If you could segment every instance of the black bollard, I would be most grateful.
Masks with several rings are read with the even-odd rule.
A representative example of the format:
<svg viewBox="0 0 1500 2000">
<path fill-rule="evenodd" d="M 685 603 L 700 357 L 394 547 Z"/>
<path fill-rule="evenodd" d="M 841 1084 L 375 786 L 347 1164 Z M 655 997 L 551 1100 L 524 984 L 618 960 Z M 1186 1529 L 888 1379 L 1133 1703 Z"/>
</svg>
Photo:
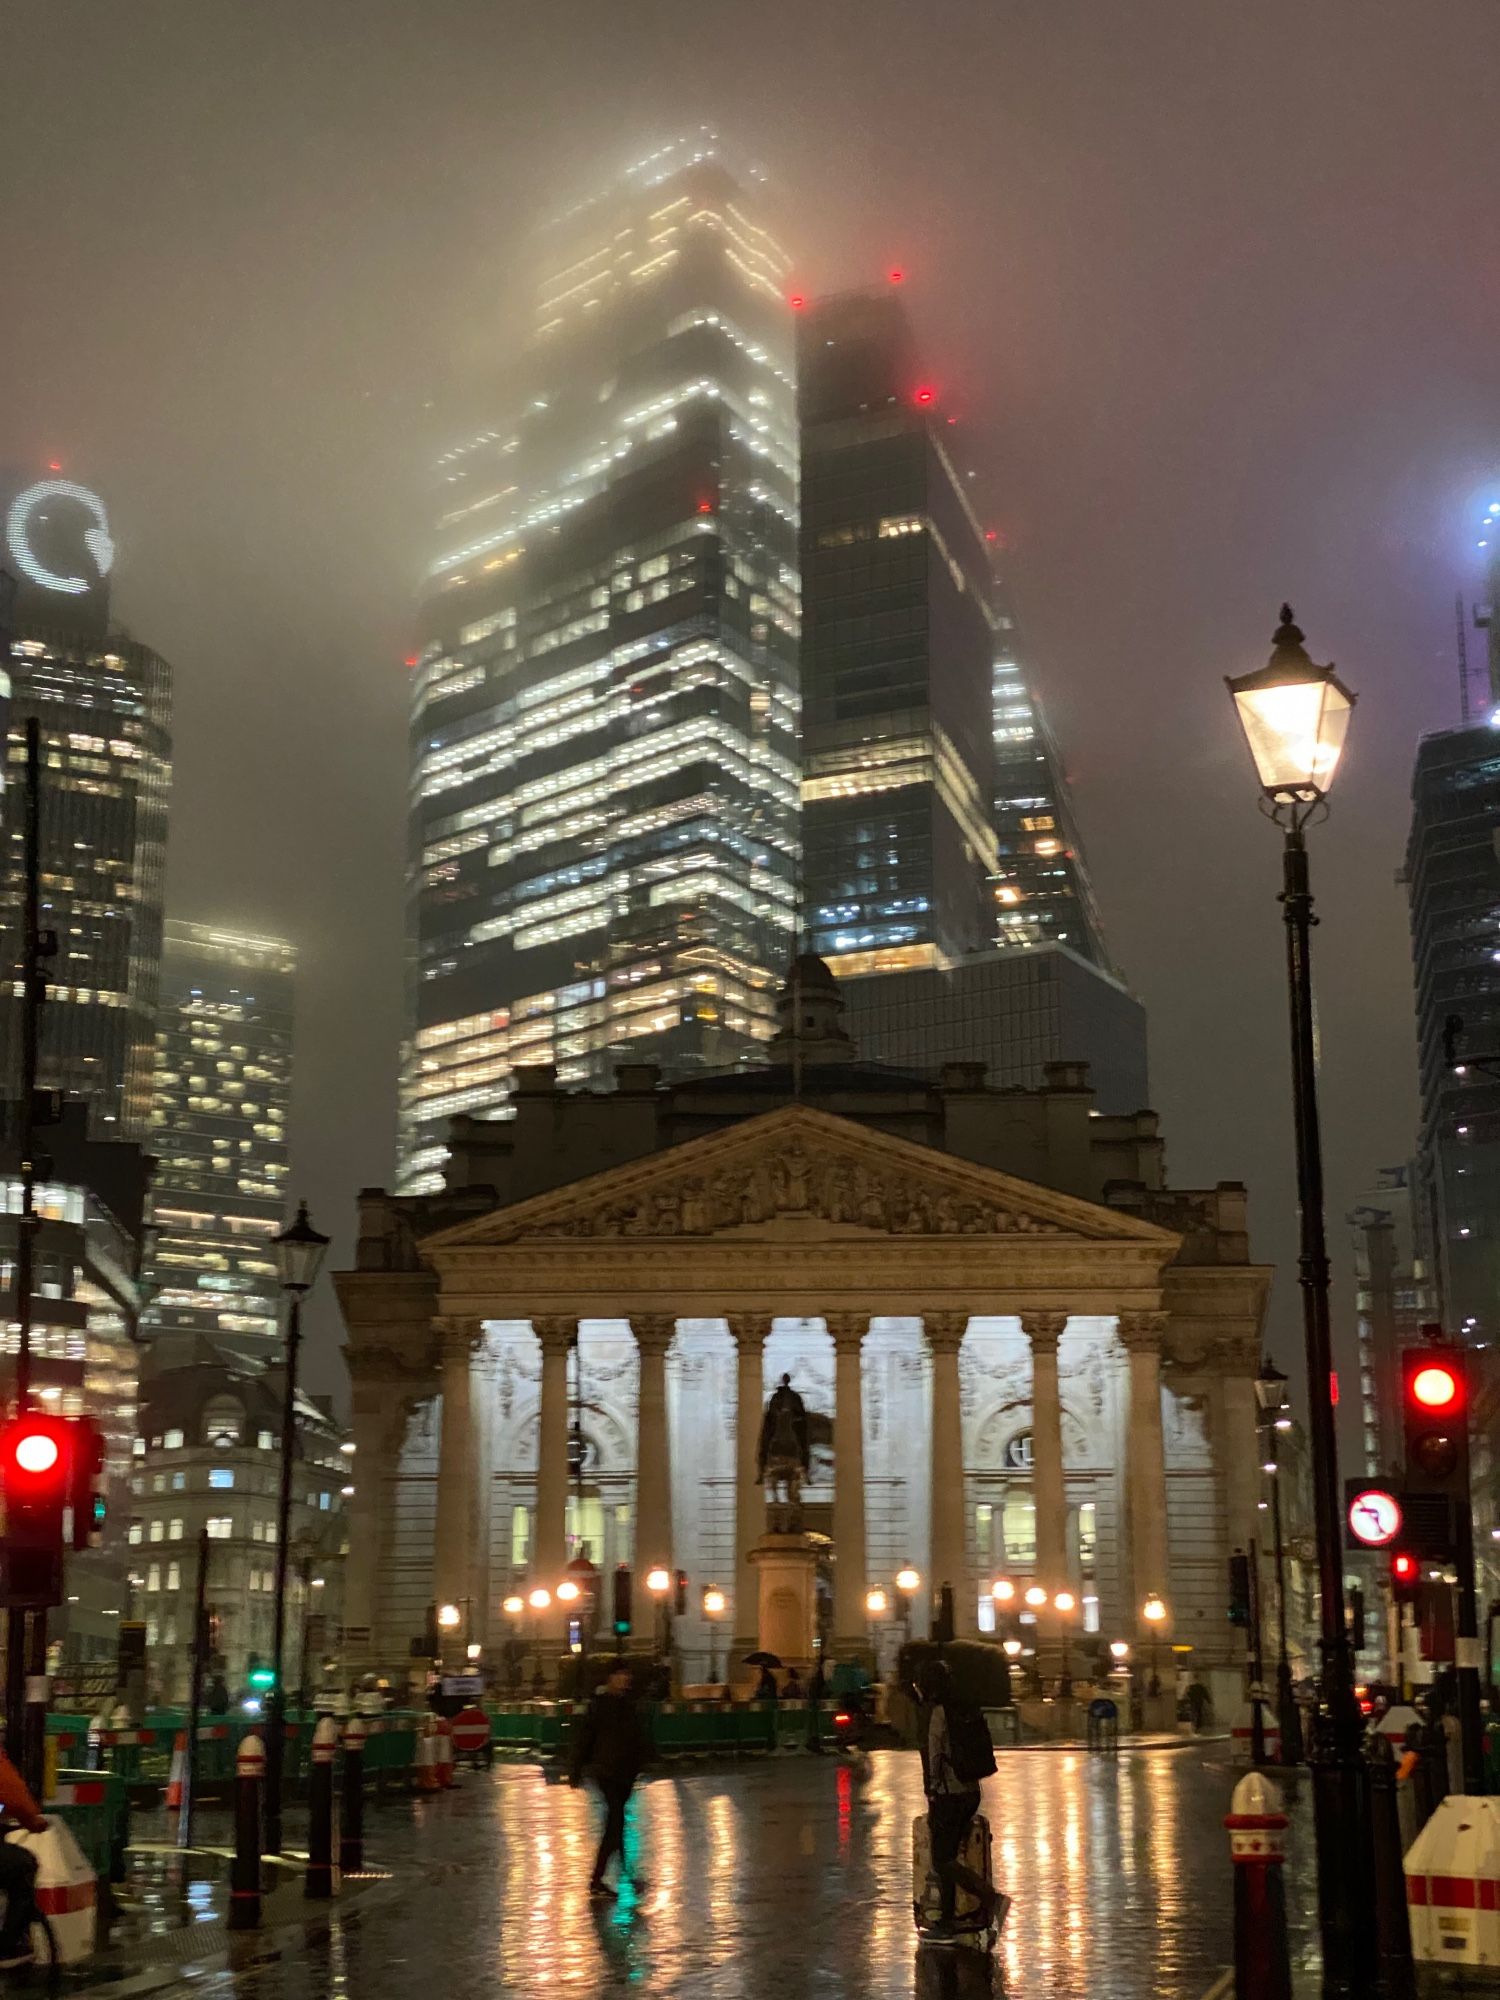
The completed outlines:
<svg viewBox="0 0 1500 2000">
<path fill-rule="evenodd" d="M 235 1798 L 236 1846 L 231 1871 L 231 1890 L 228 1926 L 231 1930 L 258 1929 L 261 1919 L 261 1797 L 266 1765 L 265 1747 L 259 1736 L 252 1734 L 244 1738 L 237 1753 Z"/>
<path fill-rule="evenodd" d="M 308 1899 L 326 1899 L 334 1895 L 334 1774 L 333 1767 L 338 1737 L 337 1726 L 331 1716 L 322 1716 L 315 1725 L 310 1748 L 309 1797 L 309 1857 L 303 1892 Z"/>
<path fill-rule="evenodd" d="M 1231 1835 L 1231 1854 L 1234 1867 L 1235 2000 L 1292 2000 L 1290 1957 L 1283 1875 L 1285 1833 L 1288 1822 L 1276 1786 L 1260 1772 L 1252 1771 L 1237 1783 L 1225 1825 Z"/>
<path fill-rule="evenodd" d="M 1373 1896 L 1376 1950 L 1383 2000 L 1411 2000 L 1415 1987 L 1394 1755 L 1389 1740 L 1377 1733 L 1366 1745 L 1372 1838 Z"/>
<path fill-rule="evenodd" d="M 364 1720 L 357 1716 L 350 1718 L 345 1728 L 340 1854 L 340 1869 L 345 1876 L 363 1871 L 364 1748 L 367 1731 Z"/>
</svg>

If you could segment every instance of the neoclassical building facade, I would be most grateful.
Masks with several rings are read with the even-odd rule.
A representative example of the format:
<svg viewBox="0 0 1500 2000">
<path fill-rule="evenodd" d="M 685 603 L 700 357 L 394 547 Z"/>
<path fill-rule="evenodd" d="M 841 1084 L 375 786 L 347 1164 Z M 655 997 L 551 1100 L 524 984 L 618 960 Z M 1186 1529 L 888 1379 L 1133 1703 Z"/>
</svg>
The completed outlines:
<svg viewBox="0 0 1500 2000">
<path fill-rule="evenodd" d="M 611 1094 L 559 1091 L 550 1070 L 519 1071 L 511 1121 L 456 1121 L 446 1191 L 421 1198 L 363 1193 L 356 1268 L 336 1278 L 348 1332 L 356 1467 L 346 1592 L 348 1666 L 402 1670 L 434 1602 L 462 1608 L 457 1639 L 491 1648 L 512 1631 L 504 1598 L 555 1582 L 581 1548 L 605 1571 L 632 1563 L 640 1642 L 649 1644 L 654 1610 L 638 1581 L 654 1564 L 688 1573 L 688 1609 L 673 1634 L 689 1678 L 756 1641 L 756 1592 L 748 1554 L 766 1525 L 754 1454 L 767 1393 L 787 1373 L 809 1409 L 813 1449 L 805 1525 L 827 1539 L 824 1627 L 833 1648 L 883 1644 L 865 1599 L 909 1564 L 923 1579 L 910 1610 L 920 1632 L 941 1584 L 952 1585 L 960 1631 L 992 1630 L 994 1577 L 1075 1592 L 1074 1638 L 1142 1638 L 1141 1606 L 1159 1594 L 1169 1636 L 1206 1672 L 1239 1666 L 1244 1641 L 1226 1621 L 1226 1556 L 1254 1535 L 1258 1487 L 1254 1389 L 1269 1271 L 1249 1261 L 1243 1187 L 1167 1190 L 1155 1117 L 1098 1115 L 1081 1065 L 1054 1064 L 1044 1090 L 988 1089 L 980 1065 L 950 1064 L 935 1081 L 863 1064 L 842 1031 L 837 986 L 818 959 L 794 968 L 769 1066 L 666 1086 L 649 1066 L 621 1066 Z M 701 1600 L 710 1585 L 728 1600 L 721 1631 L 711 1631 Z M 1045 1650 L 1057 1640 L 1045 1612 L 1034 1635 Z"/>
</svg>

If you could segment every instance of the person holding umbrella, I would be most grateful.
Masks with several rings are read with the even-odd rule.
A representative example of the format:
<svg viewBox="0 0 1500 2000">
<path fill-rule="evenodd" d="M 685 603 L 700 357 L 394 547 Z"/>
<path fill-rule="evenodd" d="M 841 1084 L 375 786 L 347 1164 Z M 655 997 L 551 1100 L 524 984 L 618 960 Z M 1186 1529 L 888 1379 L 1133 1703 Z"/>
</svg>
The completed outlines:
<svg viewBox="0 0 1500 2000">
<path fill-rule="evenodd" d="M 761 1671 L 753 1696 L 756 1701 L 775 1703 L 779 1700 L 778 1688 L 773 1670 L 781 1667 L 782 1663 L 779 1657 L 767 1651 L 761 1650 L 745 1656 L 744 1664 L 759 1667 Z"/>
</svg>

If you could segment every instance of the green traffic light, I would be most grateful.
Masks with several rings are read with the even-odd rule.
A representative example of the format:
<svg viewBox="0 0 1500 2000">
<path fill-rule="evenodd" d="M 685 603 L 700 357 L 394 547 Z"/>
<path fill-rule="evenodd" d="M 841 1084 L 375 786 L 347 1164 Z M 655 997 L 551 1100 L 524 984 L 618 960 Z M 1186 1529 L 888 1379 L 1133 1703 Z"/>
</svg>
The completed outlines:
<svg viewBox="0 0 1500 2000">
<path fill-rule="evenodd" d="M 250 1671 L 248 1678 L 249 1685 L 256 1690 L 265 1691 L 274 1686 L 275 1680 L 274 1671 L 270 1668 L 255 1668 Z"/>
</svg>

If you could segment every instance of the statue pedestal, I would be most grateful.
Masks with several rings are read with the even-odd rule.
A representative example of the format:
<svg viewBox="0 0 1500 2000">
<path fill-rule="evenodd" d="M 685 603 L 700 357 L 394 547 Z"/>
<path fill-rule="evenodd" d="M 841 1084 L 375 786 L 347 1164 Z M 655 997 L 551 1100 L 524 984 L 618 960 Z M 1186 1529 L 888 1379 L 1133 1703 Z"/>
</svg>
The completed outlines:
<svg viewBox="0 0 1500 2000">
<path fill-rule="evenodd" d="M 759 1591 L 758 1646 L 806 1673 L 812 1666 L 817 1626 L 817 1597 L 816 1576 L 819 1551 L 827 1546 L 825 1540 L 798 1532 L 767 1532 L 749 1552 L 749 1560 L 758 1572 Z"/>
</svg>

